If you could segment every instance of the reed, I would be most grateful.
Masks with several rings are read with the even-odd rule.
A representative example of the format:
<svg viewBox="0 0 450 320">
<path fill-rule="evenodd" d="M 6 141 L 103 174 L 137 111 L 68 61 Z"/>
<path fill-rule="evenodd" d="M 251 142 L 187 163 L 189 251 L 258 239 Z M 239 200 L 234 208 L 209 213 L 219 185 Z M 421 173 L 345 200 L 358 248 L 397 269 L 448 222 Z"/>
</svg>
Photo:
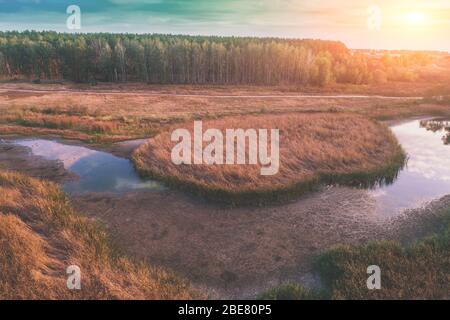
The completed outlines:
<svg viewBox="0 0 450 320">
<path fill-rule="evenodd" d="M 171 151 L 175 143 L 171 141 L 171 132 L 177 128 L 193 129 L 191 122 L 171 127 L 149 141 L 134 152 L 133 159 L 138 171 L 143 175 L 160 180 L 171 186 L 199 195 L 208 199 L 234 205 L 251 204 L 265 204 L 285 200 L 314 189 L 324 184 L 339 184 L 364 187 L 392 182 L 405 161 L 405 154 L 388 127 L 376 122 L 355 114 L 339 113 L 306 113 L 295 114 L 231 117 L 203 122 L 204 130 L 208 128 L 216 128 L 224 132 L 227 128 L 240 128 L 244 129 L 255 128 L 280 129 L 280 166 L 278 174 L 271 176 L 261 176 L 260 171 L 261 165 L 175 165 L 171 160 Z"/>
<path fill-rule="evenodd" d="M 19 174 L 0 170 L 0 299 L 158 299 L 189 299 L 200 296 L 192 290 L 187 282 L 175 276 L 169 271 L 153 267 L 126 257 L 113 248 L 103 228 L 93 223 L 73 210 L 67 197 L 56 185 L 27 177 Z M 67 279 L 66 268 L 71 265 L 77 265 L 81 268 L 82 286 L 81 290 L 68 290 L 66 283 Z"/>
</svg>

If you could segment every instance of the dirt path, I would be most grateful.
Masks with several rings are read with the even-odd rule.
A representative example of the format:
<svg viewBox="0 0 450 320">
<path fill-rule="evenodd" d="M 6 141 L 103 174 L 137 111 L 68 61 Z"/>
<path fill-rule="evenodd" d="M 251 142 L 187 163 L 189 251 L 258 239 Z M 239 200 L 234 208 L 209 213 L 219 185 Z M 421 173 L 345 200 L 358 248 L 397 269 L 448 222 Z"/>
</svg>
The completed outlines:
<svg viewBox="0 0 450 320">
<path fill-rule="evenodd" d="M 143 91 L 139 92 L 129 92 L 109 90 L 80 90 L 68 89 L 60 90 L 62 89 L 49 90 L 27 89 L 0 89 L 0 92 L 5 93 L 11 92 L 14 93 L 33 93 L 37 94 L 42 93 L 69 93 L 67 94 L 76 93 L 90 95 L 110 95 L 133 96 L 158 96 L 198 98 L 202 98 L 239 99 L 281 99 L 285 98 L 296 99 L 366 99 L 370 98 L 388 100 L 420 100 L 424 97 L 398 97 L 375 95 L 304 95 L 300 94 L 296 95 L 287 95 L 283 94 L 273 95 L 231 95 L 197 94 L 165 93 L 155 93 Z"/>
</svg>

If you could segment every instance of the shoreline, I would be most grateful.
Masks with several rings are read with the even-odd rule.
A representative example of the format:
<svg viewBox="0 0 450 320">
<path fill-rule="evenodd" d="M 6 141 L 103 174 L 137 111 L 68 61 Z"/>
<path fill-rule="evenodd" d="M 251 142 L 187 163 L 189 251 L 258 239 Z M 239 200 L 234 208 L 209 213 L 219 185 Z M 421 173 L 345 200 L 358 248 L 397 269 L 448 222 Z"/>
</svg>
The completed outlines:
<svg viewBox="0 0 450 320">
<path fill-rule="evenodd" d="M 224 208 L 218 205 L 210 204 L 173 190 L 154 192 L 130 192 L 126 194 L 94 194 L 70 196 L 72 202 L 78 210 L 107 227 L 109 233 L 128 255 L 174 271 L 189 280 L 197 287 L 209 292 L 211 297 L 228 298 L 254 298 L 263 291 L 287 282 L 299 282 L 312 287 L 320 286 L 320 282 L 313 271 L 312 263 L 316 256 L 337 243 L 356 244 L 382 240 L 397 240 L 402 226 L 405 234 L 422 233 L 419 228 L 429 209 L 412 209 L 414 218 L 400 218 L 388 221 L 369 213 L 370 201 L 363 190 L 338 187 L 332 187 L 300 198 L 283 205 L 275 205 L 262 208 Z M 434 202 L 445 206 L 448 196 Z M 242 285 L 234 288 L 229 283 L 239 283 Z M 336 228 L 340 230 L 339 234 L 335 233 Z M 351 203 L 359 205 L 352 208 Z M 255 270 L 250 265 L 258 266 Z"/>
</svg>

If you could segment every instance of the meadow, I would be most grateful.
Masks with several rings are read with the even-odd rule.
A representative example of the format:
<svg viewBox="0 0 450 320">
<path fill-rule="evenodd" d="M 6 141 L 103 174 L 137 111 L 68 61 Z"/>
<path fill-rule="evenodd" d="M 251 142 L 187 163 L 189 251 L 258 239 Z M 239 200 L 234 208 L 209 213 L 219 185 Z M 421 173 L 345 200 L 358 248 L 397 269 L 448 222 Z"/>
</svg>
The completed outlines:
<svg viewBox="0 0 450 320">
<path fill-rule="evenodd" d="M 450 116 L 447 100 L 440 95 L 449 95 L 445 85 L 434 83 L 392 83 L 388 85 L 336 85 L 327 87 L 201 86 L 184 85 L 102 84 L 91 86 L 80 84 L 34 84 L 18 82 L 0 84 L 0 135 L 7 136 L 59 137 L 78 140 L 107 149 L 116 142 L 139 138 L 152 138 L 147 145 L 164 146 L 155 151 L 163 152 L 167 146 L 161 138 L 174 127 L 183 127 L 201 119 L 208 125 L 242 127 L 243 120 L 263 128 L 273 124 L 275 119 L 288 130 L 294 120 L 301 124 L 301 131 L 309 132 L 301 143 L 285 146 L 284 150 L 310 147 L 311 154 L 287 153 L 290 161 L 300 161 L 302 167 L 283 167 L 281 180 L 265 182 L 251 170 L 235 176 L 227 171 L 223 179 L 204 181 L 208 177 L 216 178 L 217 171 L 199 170 L 192 175 L 196 180 L 186 181 L 186 172 L 159 170 L 161 180 L 169 173 L 176 177 L 172 185 L 186 187 L 208 197 L 234 203 L 255 202 L 255 191 L 258 204 L 280 200 L 317 187 L 319 182 L 352 185 L 361 185 L 394 175 L 404 158 L 389 130 L 377 120 L 399 120 L 410 117 L 427 115 Z M 78 214 L 72 207 L 68 198 L 54 185 L 1 170 L 2 199 L 0 232 L 7 242 L 1 242 L 1 269 L 8 269 L 1 280 L 2 298 L 63 299 L 186 299 L 202 296 L 190 289 L 190 284 L 171 274 L 171 270 L 157 268 L 122 255 L 109 240 L 106 231 Z M 448 242 L 434 240 L 411 250 L 399 244 L 373 244 L 369 249 L 359 246 L 338 248 L 324 254 L 321 264 L 316 267 L 327 281 L 327 290 L 318 292 L 305 289 L 296 284 L 273 290 L 263 297 L 272 299 L 281 298 L 366 298 L 443 297 L 444 288 L 439 284 L 445 274 L 439 273 L 445 265 Z M 392 283 L 388 295 L 370 297 L 355 289 L 354 279 L 363 276 L 360 271 L 369 251 L 379 252 L 379 257 L 400 280 Z M 77 295 L 64 290 L 66 277 L 63 266 L 79 263 L 87 273 L 87 291 Z M 135 156 L 137 165 L 145 175 L 151 173 L 154 164 L 147 157 L 156 149 L 142 147 Z M 401 286 L 402 265 L 407 265 L 413 274 L 423 275 L 410 292 Z M 393 98 L 379 98 L 372 96 L 353 98 L 328 97 L 335 94 L 358 95 L 385 95 Z M 262 190 L 250 190 L 255 178 Z M 228 192 L 229 198 L 224 197 L 229 190 L 238 190 L 241 196 Z M 297 98 L 298 93 L 317 96 Z M 157 158 L 165 167 L 167 158 Z M 416 95 L 425 99 L 407 99 Z M 437 268 L 425 268 L 433 262 Z M 300 134 L 292 129 L 288 134 Z M 267 185 L 279 188 L 267 190 Z M 60 248 L 70 248 L 61 253 Z M 105 279 L 104 270 L 110 275 Z"/>
<path fill-rule="evenodd" d="M 235 116 L 257 114 L 300 113 L 309 112 L 346 112 L 360 114 L 378 120 L 386 120 L 425 115 L 437 115 L 442 116 L 450 114 L 445 102 L 437 99 L 435 95 L 448 93 L 446 88 L 438 84 L 414 84 L 409 83 L 375 86 L 336 85 L 328 88 L 299 87 L 217 86 L 158 86 L 131 84 L 103 84 L 92 87 L 70 84 L 29 84 L 20 82 L 0 84 L 0 134 L 6 135 L 45 136 L 56 136 L 100 144 L 107 144 L 120 141 L 154 136 L 166 127 L 178 123 L 200 119 L 216 119 L 226 116 Z M 350 95 L 370 95 L 366 97 L 355 98 L 329 97 L 340 93 Z M 376 98 L 373 94 L 393 94 L 393 98 Z M 424 97 L 427 99 L 408 99 L 401 96 Z M 299 98 L 299 91 L 308 97 Z"/>
<path fill-rule="evenodd" d="M 446 206 L 432 212 L 440 215 L 434 235 L 411 243 L 394 242 L 374 242 L 389 233 L 367 208 L 374 203 L 364 188 L 393 181 L 405 162 L 406 154 L 384 121 L 397 121 L 412 117 L 450 116 L 450 55 L 446 52 L 416 51 L 352 50 L 342 42 L 304 39 L 170 35 L 166 34 L 21 32 L 1 31 L 0 36 L 0 140 L 27 137 L 72 140 L 67 142 L 118 153 L 132 161 L 140 175 L 161 180 L 171 187 L 236 206 L 221 206 L 176 190 L 103 194 L 66 194 L 60 189 L 66 180 L 73 178 L 63 163 L 29 155 L 27 149 L 5 147 L 0 170 L 0 299 L 206 299 L 215 288 L 219 294 L 246 294 L 267 289 L 271 280 L 306 272 L 315 257 L 314 270 L 324 283 L 321 290 L 306 288 L 295 282 L 260 294 L 260 299 L 449 299 L 450 209 Z M 177 166 L 171 162 L 171 131 L 178 128 L 191 128 L 195 120 L 202 120 L 205 128 L 277 128 L 281 135 L 279 174 L 262 177 L 261 166 L 217 165 Z M 384 271 L 383 290 L 375 292 L 366 291 L 366 267 L 377 260 Z M 70 264 L 82 267 L 82 291 L 67 291 L 65 270 Z M 324 185 L 338 185 L 319 193 L 297 196 Z M 431 131 L 445 124 L 429 122 L 422 125 Z M 123 141 L 129 142 L 127 151 L 120 149 Z M 277 204 L 292 197 L 297 200 Z M 329 247 L 342 242 L 347 246 Z"/>
<path fill-rule="evenodd" d="M 309 191 L 321 184 L 340 184 L 356 186 L 368 186 L 393 180 L 404 163 L 405 155 L 388 128 L 376 122 L 354 114 L 334 113 L 308 113 L 304 114 L 258 115 L 225 118 L 203 122 L 203 129 L 213 128 L 224 131 L 231 128 L 249 129 L 253 128 L 280 129 L 279 171 L 275 174 L 267 176 L 261 175 L 262 164 L 244 165 L 203 164 L 190 166 L 174 164 L 171 157 L 172 148 L 177 144 L 170 141 L 172 133 L 176 128 L 184 128 L 193 133 L 193 123 L 183 123 L 166 130 L 137 149 L 133 156 L 136 167 L 141 174 L 161 180 L 172 186 L 181 188 L 213 200 L 235 204 L 257 204 L 268 203 Z M 249 152 L 247 148 L 245 158 L 249 160 Z"/>
</svg>

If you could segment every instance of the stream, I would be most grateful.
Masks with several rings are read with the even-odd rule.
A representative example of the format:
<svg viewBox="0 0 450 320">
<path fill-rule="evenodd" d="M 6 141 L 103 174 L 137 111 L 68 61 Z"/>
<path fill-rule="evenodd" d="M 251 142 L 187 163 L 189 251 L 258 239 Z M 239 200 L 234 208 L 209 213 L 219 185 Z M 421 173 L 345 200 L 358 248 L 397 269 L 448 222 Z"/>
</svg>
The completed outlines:
<svg viewBox="0 0 450 320">
<path fill-rule="evenodd" d="M 399 174 L 397 178 L 392 184 L 385 186 L 378 186 L 373 189 L 368 189 L 367 192 L 376 204 L 376 212 L 383 217 L 391 217 L 397 215 L 406 209 L 421 207 L 430 201 L 450 193 L 450 153 L 449 138 L 450 126 L 448 122 L 440 119 L 435 120 L 411 120 L 392 125 L 391 129 L 408 155 L 408 164 Z M 139 190 L 165 190 L 164 186 L 157 181 L 141 179 L 135 170 L 131 161 L 127 159 L 118 157 L 106 152 L 98 151 L 81 146 L 68 145 L 62 142 L 40 139 L 22 139 L 12 141 L 15 144 L 29 148 L 34 155 L 43 157 L 48 160 L 57 160 L 63 163 L 65 169 L 79 177 L 63 184 L 64 190 L 72 194 L 81 194 L 93 192 L 111 192 L 120 193 Z"/>
<path fill-rule="evenodd" d="M 28 166 L 31 176 L 42 177 L 56 175 L 57 180 L 70 195 L 76 210 L 105 224 L 125 252 L 151 262 L 154 266 L 168 267 L 202 288 L 207 288 L 215 298 L 253 299 L 261 292 L 286 282 L 299 282 L 308 287 L 320 286 L 320 280 L 316 278 L 312 263 L 316 255 L 337 244 L 354 244 L 382 240 L 395 241 L 427 231 L 425 222 L 440 211 L 423 209 L 431 200 L 440 199 L 430 205 L 435 207 L 448 206 L 450 197 L 440 198 L 450 192 L 450 121 L 439 120 L 408 120 L 390 126 L 408 155 L 409 161 L 392 184 L 365 190 L 340 186 L 325 186 L 319 191 L 306 194 L 291 202 L 274 206 L 229 208 L 202 201 L 176 190 L 172 190 L 153 180 L 141 180 L 130 160 L 112 154 L 73 144 L 69 141 L 36 139 L 11 139 L 4 144 L 0 141 L 0 161 L 19 171 Z M 125 153 L 113 148 L 115 154 L 126 154 L 142 141 L 133 141 Z"/>
<path fill-rule="evenodd" d="M 78 178 L 64 183 L 63 188 L 66 192 L 74 194 L 97 192 L 115 192 L 122 193 L 141 189 L 160 190 L 165 189 L 160 183 L 151 180 L 147 181 L 142 180 L 135 170 L 131 161 L 127 159 L 118 157 L 106 152 L 93 150 L 85 147 L 69 145 L 60 142 L 41 139 L 25 139 L 13 141 L 15 144 L 29 148 L 34 155 L 43 157 L 48 160 L 57 160 L 63 163 L 65 169 L 75 174 Z"/>
</svg>

